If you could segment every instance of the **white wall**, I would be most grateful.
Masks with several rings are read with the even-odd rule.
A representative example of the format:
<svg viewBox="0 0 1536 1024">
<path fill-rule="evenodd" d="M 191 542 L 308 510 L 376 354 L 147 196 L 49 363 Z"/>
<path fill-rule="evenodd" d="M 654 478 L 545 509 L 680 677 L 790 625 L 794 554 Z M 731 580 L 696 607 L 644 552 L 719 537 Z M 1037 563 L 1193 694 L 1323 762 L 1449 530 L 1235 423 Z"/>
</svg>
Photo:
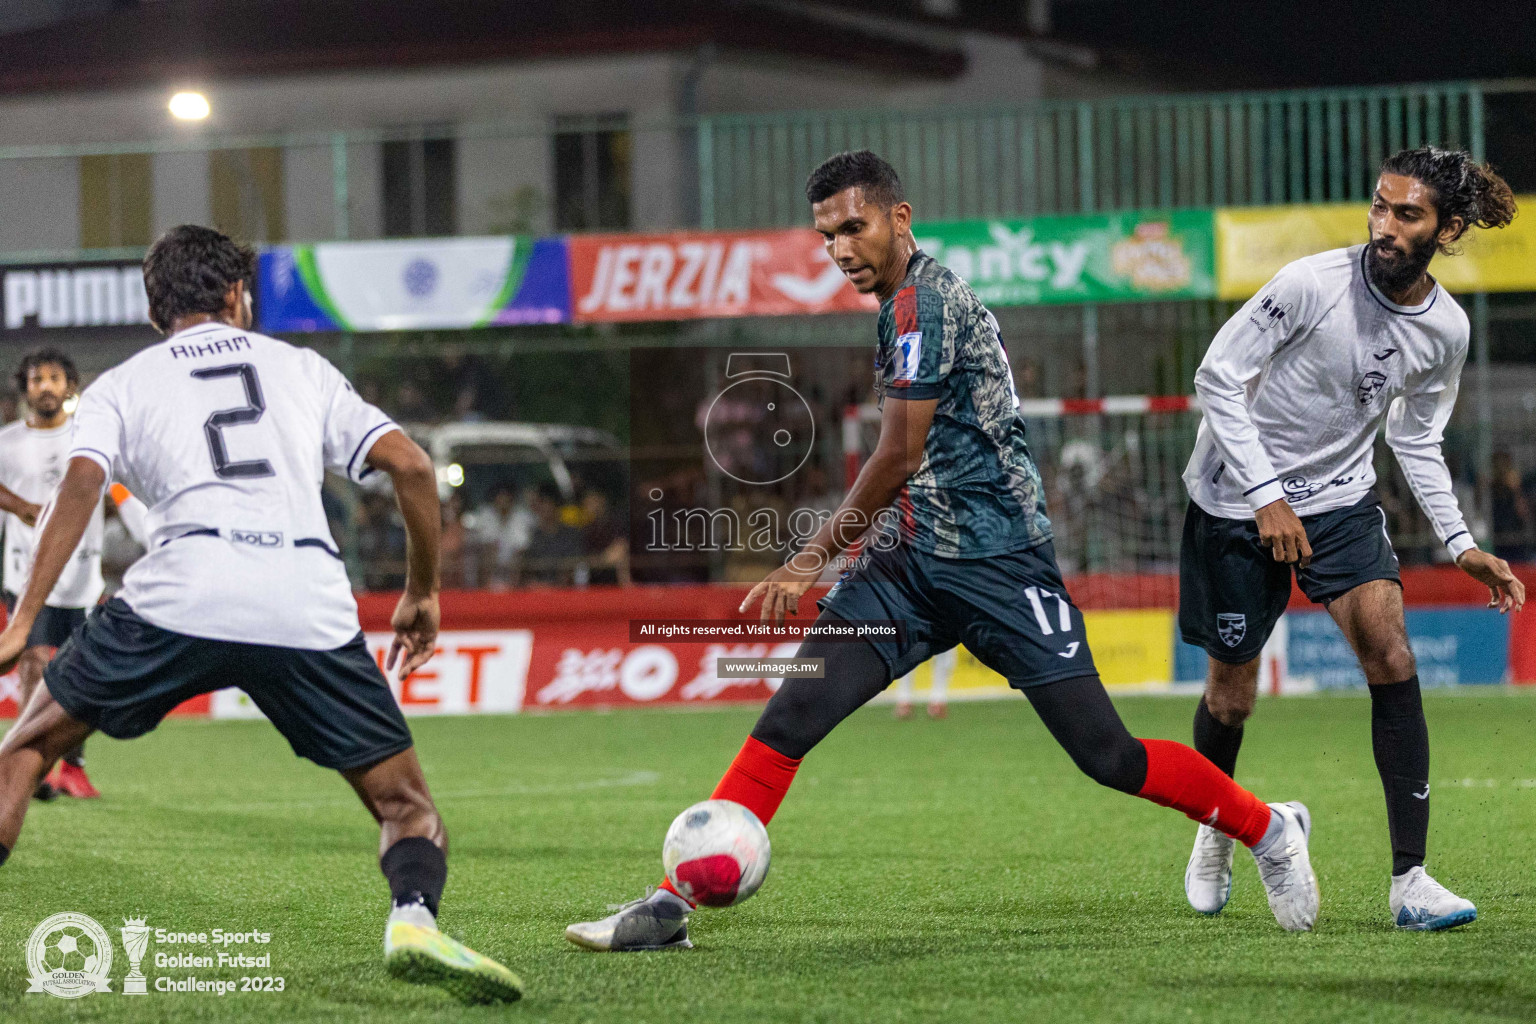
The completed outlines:
<svg viewBox="0 0 1536 1024">
<path fill-rule="evenodd" d="M 383 230 L 382 184 L 382 152 L 377 144 L 359 144 L 347 146 L 349 237 L 355 239 L 372 239 L 381 237 Z"/>
<path fill-rule="evenodd" d="M 536 190 L 539 210 L 534 229 L 549 229 L 553 200 L 550 125 L 561 115 L 629 114 L 633 136 L 632 218 L 636 229 L 662 229 L 688 224 L 694 216 L 689 135 L 675 125 L 682 83 L 696 55 L 657 53 L 532 61 L 511 65 L 298 75 L 205 84 L 214 114 L 201 126 L 175 123 L 164 108 L 171 91 L 198 83 L 168 82 L 160 88 L 0 99 L 0 150 L 11 145 L 68 145 L 393 129 L 416 125 L 503 124 L 499 138 L 472 133 L 461 139 L 458 154 L 459 231 L 485 233 L 506 217 L 498 205 L 523 186 Z M 915 80 L 894 66 L 889 75 L 804 60 L 724 53 L 709 62 L 698 89 L 700 112 L 748 112 L 780 109 L 970 105 L 1026 101 L 1041 96 L 1043 66 L 1016 41 L 973 34 L 951 34 L 941 41 L 965 49 L 971 66 L 953 81 Z M 78 241 L 78 173 L 71 159 L 20 162 L 0 159 L 0 250 L 75 246 Z M 331 154 L 319 138 L 285 155 L 286 211 L 290 238 L 311 241 L 333 236 Z M 202 153 L 165 153 L 154 158 L 154 223 L 157 230 L 182 221 L 207 220 L 209 204 L 206 158 Z M 358 142 L 347 149 L 350 236 L 377 237 L 382 229 L 380 154 L 377 142 Z"/>
<path fill-rule="evenodd" d="M 530 226 L 536 233 L 552 229 L 553 198 L 552 194 L 549 144 L 544 136 L 524 135 L 512 138 L 465 138 L 460 140 L 457 153 L 458 230 L 467 235 L 498 233 L 504 230 L 513 211 L 509 208 L 515 194 L 522 188 L 534 189 L 535 206 Z"/>
<path fill-rule="evenodd" d="M 173 226 L 189 223 L 207 223 L 211 216 L 208 158 L 205 152 L 157 153 L 152 158 L 151 170 L 153 191 L 151 232 L 157 236 Z"/>
<path fill-rule="evenodd" d="M 79 163 L 75 158 L 0 160 L 0 251 L 10 252 L 36 250 L 73 249 L 80 245 L 79 199 Z"/>
<path fill-rule="evenodd" d="M 336 221 L 334 202 L 333 156 L 330 146 L 288 147 L 283 154 L 284 195 L 285 205 L 284 214 L 289 241 L 317 241 L 335 237 Z"/>
</svg>

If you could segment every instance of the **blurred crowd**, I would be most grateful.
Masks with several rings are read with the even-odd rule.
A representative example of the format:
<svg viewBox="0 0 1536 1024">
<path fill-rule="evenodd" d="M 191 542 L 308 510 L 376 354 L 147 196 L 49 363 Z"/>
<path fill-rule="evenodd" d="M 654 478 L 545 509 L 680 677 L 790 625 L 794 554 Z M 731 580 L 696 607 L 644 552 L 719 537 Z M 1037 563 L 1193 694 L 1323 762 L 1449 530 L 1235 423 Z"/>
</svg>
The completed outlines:
<svg viewBox="0 0 1536 1024">
<path fill-rule="evenodd" d="M 444 589 L 505 589 L 549 586 L 626 585 L 631 583 L 627 524 L 614 509 L 607 494 L 594 487 L 579 487 L 575 496 L 568 500 L 552 481 L 522 490 L 509 484 L 494 488 L 488 500 L 469 508 L 461 491 L 455 490 L 442 502 L 441 583 Z M 403 586 L 406 563 L 406 533 L 392 494 L 382 491 L 361 491 L 347 520 L 346 506 L 332 494 L 329 503 L 333 531 L 354 554 L 365 590 L 392 590 Z"/>
<path fill-rule="evenodd" d="M 1490 510 L 1493 553 L 1511 562 L 1528 562 L 1536 560 L 1536 469 L 1522 474 L 1509 451 L 1498 451 L 1493 454 Z"/>
<path fill-rule="evenodd" d="M 666 457 L 650 460 L 636 447 L 629 481 L 596 488 L 573 478 L 564 489 L 549 479 L 524 485 L 498 482 L 444 489 L 442 509 L 442 586 L 447 589 L 502 589 L 755 579 L 783 561 L 815 526 L 796 513 L 830 514 L 843 498 L 844 468 L 830 430 L 802 467 L 771 487 L 741 486 L 708 469 L 707 460 L 681 436 L 665 440 Z M 1066 574 L 1103 573 L 1155 574 L 1175 572 L 1186 497 L 1179 479 L 1196 420 L 1152 419 L 1137 423 L 1094 417 L 1030 419 L 1030 448 L 1040 464 L 1060 562 Z M 1447 444 L 1447 460 L 1469 527 L 1486 548 L 1512 562 L 1536 562 L 1536 459 L 1527 445 L 1494 450 L 1488 475 L 1475 474 L 1465 445 Z M 359 587 L 370 590 L 398 590 L 405 575 L 406 534 L 391 492 L 357 487 L 332 477 L 323 492 L 332 530 Z M 423 379 L 441 384 L 430 396 L 410 376 L 393 380 L 360 378 L 359 391 L 402 423 L 474 422 L 509 415 L 508 386 L 474 359 L 439 360 Z M 1447 557 L 1384 445 L 1378 450 L 1377 487 L 1397 552 L 1405 565 L 1444 561 Z M 141 552 L 109 507 L 103 566 L 113 590 Z M 679 536 L 679 524 L 691 509 L 730 511 L 736 535 L 705 537 L 721 523 L 689 518 L 689 537 Z M 824 396 L 808 391 L 817 421 L 834 421 L 851 392 Z M 770 513 L 776 526 L 768 543 L 750 542 L 753 513 Z M 20 414 L 15 395 L 0 394 L 0 419 L 8 422 Z M 1024 359 L 1024 390 L 1035 393 L 1034 364 Z"/>
</svg>

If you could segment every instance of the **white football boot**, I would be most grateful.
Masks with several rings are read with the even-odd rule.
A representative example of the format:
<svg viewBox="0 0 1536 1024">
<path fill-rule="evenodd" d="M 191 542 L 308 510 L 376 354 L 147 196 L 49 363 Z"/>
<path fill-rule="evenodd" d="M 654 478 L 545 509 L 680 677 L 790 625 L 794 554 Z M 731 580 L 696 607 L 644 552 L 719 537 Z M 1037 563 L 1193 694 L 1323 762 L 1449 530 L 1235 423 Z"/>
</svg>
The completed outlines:
<svg viewBox="0 0 1536 1024">
<path fill-rule="evenodd" d="M 1212 915 L 1219 913 L 1227 903 L 1231 892 L 1233 859 L 1236 841 L 1213 827 L 1203 824 L 1198 827 L 1196 840 L 1186 870 L 1184 884 L 1187 898 L 1191 906 L 1201 914 Z"/>
<path fill-rule="evenodd" d="M 648 889 L 646 896 L 621 905 L 611 905 L 609 909 L 618 911 L 602 920 L 572 924 L 566 929 L 565 936 L 572 943 L 588 950 L 622 952 L 693 948 L 687 932 L 688 917 L 694 908 L 687 901 L 664 889 Z"/>
<path fill-rule="evenodd" d="M 1475 905 L 1470 901 L 1455 895 L 1426 873 L 1422 866 L 1415 866 L 1408 871 L 1392 878 L 1389 899 L 1389 905 L 1395 925 L 1400 929 L 1438 931 L 1474 922 L 1477 916 Z"/>
<path fill-rule="evenodd" d="M 1317 880 L 1309 860 L 1310 812 L 1300 801 L 1268 805 L 1282 817 L 1282 832 L 1268 844 L 1262 843 L 1252 851 L 1273 913 L 1278 923 L 1287 931 L 1310 931 L 1315 924 L 1319 909 L 1319 892 Z"/>
</svg>

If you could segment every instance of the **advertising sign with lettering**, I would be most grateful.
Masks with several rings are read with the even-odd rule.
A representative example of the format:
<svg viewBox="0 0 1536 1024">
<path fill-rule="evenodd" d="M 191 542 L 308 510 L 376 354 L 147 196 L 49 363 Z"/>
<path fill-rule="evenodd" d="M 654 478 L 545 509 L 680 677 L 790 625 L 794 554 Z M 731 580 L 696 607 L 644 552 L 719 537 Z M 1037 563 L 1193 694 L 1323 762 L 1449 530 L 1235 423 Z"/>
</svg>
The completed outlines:
<svg viewBox="0 0 1536 1024">
<path fill-rule="evenodd" d="M 6 332 L 107 328 L 149 328 L 148 304 L 140 262 L 90 263 L 0 267 L 0 324 Z"/>
<path fill-rule="evenodd" d="M 1411 608 L 1406 611 L 1406 622 L 1421 683 L 1426 686 L 1503 683 L 1509 666 L 1509 618 L 1482 608 L 1452 608 Z M 1366 685 L 1353 650 L 1327 612 L 1311 611 L 1290 614 L 1289 670 L 1292 675 L 1313 677 L 1319 690 Z"/>
<path fill-rule="evenodd" d="M 859 295 L 826 253 L 821 235 L 807 228 L 750 232 L 683 233 L 660 235 L 577 235 L 569 238 L 573 313 L 575 322 L 648 321 L 723 317 L 873 311 L 879 306 L 873 296 Z"/>
<path fill-rule="evenodd" d="M 920 223 L 913 228 L 919 246 L 970 284 L 982 301 L 995 306 L 1210 297 L 1215 293 L 1214 254 L 1211 210 L 1126 211 L 1109 214 L 1038 217 L 1033 219 Z"/>
</svg>

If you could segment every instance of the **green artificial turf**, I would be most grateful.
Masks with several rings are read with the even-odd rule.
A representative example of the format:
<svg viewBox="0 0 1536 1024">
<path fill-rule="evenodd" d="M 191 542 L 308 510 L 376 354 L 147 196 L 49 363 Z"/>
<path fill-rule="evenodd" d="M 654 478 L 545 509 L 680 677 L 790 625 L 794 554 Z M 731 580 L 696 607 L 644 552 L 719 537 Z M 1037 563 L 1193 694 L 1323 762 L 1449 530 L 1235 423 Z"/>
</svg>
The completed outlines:
<svg viewBox="0 0 1536 1024">
<path fill-rule="evenodd" d="M 612 956 L 579 951 L 561 939 L 566 923 L 597 917 L 659 879 L 661 836 L 678 810 L 706 796 L 755 718 L 754 709 L 415 720 L 419 750 L 451 835 L 450 877 L 441 920 L 444 929 L 521 973 L 528 991 L 519 1005 L 463 1008 L 441 993 L 390 980 L 379 952 L 388 893 L 376 866 L 377 829 L 340 778 L 297 760 L 266 722 L 172 722 L 138 742 L 93 739 L 87 753 L 103 800 L 34 805 L 18 849 L 0 873 L 0 1021 L 703 1021 L 1385 1021 L 1536 1020 L 1536 695 L 1491 691 L 1426 699 L 1434 750 L 1430 872 L 1480 908 L 1476 924 L 1446 934 L 1403 934 L 1389 927 L 1386 818 L 1370 751 L 1369 702 L 1362 696 L 1263 700 L 1248 732 L 1238 778 L 1268 800 L 1304 799 L 1314 811 L 1313 858 L 1322 888 L 1322 916 L 1314 934 L 1283 934 L 1272 920 L 1250 858 L 1239 850 L 1232 903 L 1219 918 L 1202 918 L 1185 905 L 1181 880 L 1195 826 L 1175 813 L 1098 787 L 1079 775 L 1021 700 L 956 705 L 947 721 L 894 721 L 883 707 L 858 713 L 808 758 L 771 831 L 775 861 L 763 891 L 739 908 L 695 914 L 692 951 Z M 148 996 L 119 995 L 127 965 L 116 929 L 135 911 L 160 929 L 270 932 L 271 971 L 157 969 L 147 956 Z M 23 946 L 38 921 L 61 910 L 89 913 L 113 933 L 112 992 L 69 1001 L 27 993 Z M 1137 697 L 1117 701 L 1137 735 L 1188 739 L 1192 699 Z M 284 977 L 283 993 L 172 994 L 153 991 L 156 976 L 234 978 L 246 973 Z"/>
</svg>

